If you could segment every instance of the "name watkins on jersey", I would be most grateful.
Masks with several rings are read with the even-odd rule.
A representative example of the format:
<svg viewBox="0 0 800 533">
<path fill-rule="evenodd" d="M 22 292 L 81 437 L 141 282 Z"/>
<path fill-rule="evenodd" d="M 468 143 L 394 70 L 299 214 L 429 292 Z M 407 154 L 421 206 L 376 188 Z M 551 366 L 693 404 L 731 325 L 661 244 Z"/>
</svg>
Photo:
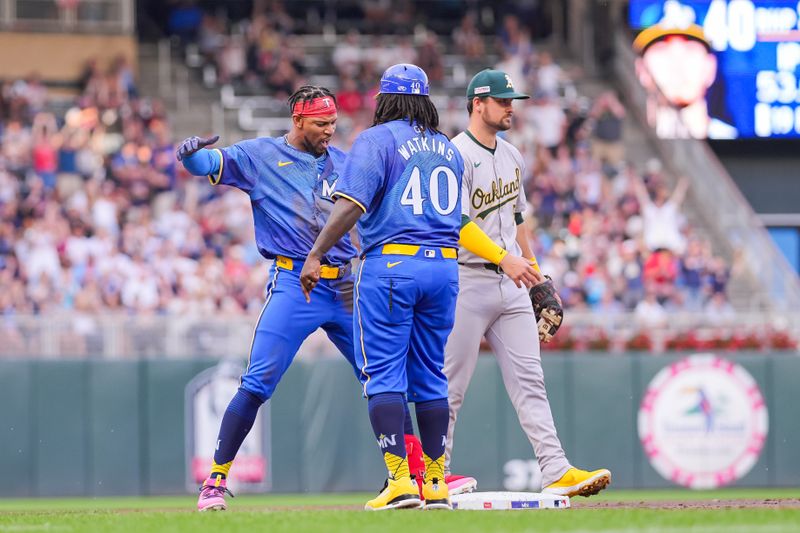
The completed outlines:
<svg viewBox="0 0 800 533">
<path fill-rule="evenodd" d="M 446 146 L 446 144 L 434 138 L 424 136 L 420 137 L 415 137 L 406 141 L 406 143 L 398 148 L 398 152 L 406 161 L 414 154 L 421 151 L 429 151 L 437 153 L 445 157 L 447 161 L 452 161 L 454 150 Z"/>
<path fill-rule="evenodd" d="M 520 185 L 520 171 L 518 167 L 515 170 L 516 176 L 513 182 L 508 183 L 504 183 L 502 178 L 498 177 L 495 181 L 492 182 L 489 190 L 485 190 L 478 187 L 472 192 L 471 203 L 473 208 L 477 210 L 486 208 L 478 213 L 475 217 L 483 219 L 486 215 L 518 197 Z"/>
</svg>

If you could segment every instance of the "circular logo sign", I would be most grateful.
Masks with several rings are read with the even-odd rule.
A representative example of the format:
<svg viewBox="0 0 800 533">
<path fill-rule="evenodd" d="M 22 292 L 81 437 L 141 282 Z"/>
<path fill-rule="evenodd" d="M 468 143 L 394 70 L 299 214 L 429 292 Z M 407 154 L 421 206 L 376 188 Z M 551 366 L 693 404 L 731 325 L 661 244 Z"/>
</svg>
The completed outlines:
<svg viewBox="0 0 800 533">
<path fill-rule="evenodd" d="M 677 484 L 696 489 L 716 488 L 731 483 L 745 475 L 757 461 L 767 436 L 768 428 L 768 414 L 761 391 L 752 376 L 740 365 L 710 354 L 699 354 L 679 361 L 661 370 L 650 383 L 642 401 L 638 415 L 638 433 L 644 449 L 653 467 L 665 478 Z"/>
</svg>

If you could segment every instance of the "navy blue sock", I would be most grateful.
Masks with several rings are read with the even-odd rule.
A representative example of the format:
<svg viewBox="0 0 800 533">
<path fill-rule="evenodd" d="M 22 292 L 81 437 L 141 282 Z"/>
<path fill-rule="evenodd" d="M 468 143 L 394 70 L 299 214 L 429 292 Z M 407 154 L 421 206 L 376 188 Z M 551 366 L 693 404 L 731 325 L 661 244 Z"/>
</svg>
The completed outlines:
<svg viewBox="0 0 800 533">
<path fill-rule="evenodd" d="M 220 427 L 212 470 L 211 477 L 219 476 L 226 477 L 231 464 L 237 453 L 242 443 L 254 424 L 258 411 L 263 402 L 250 392 L 240 388 L 227 407 Z"/>
<path fill-rule="evenodd" d="M 376 439 L 387 467 L 390 477 L 397 479 L 409 476 L 404 437 L 405 401 L 403 394 L 390 392 L 374 395 L 369 398 L 368 405 L 370 419 Z"/>
<path fill-rule="evenodd" d="M 426 479 L 444 479 L 444 453 L 449 421 L 449 407 L 447 398 L 423 402 L 415 402 L 415 408 L 424 457 L 426 470 Z"/>
<path fill-rule="evenodd" d="M 404 404 L 405 410 L 404 434 L 408 435 L 414 435 L 414 429 L 410 410 L 409 405 L 406 400 Z"/>
</svg>

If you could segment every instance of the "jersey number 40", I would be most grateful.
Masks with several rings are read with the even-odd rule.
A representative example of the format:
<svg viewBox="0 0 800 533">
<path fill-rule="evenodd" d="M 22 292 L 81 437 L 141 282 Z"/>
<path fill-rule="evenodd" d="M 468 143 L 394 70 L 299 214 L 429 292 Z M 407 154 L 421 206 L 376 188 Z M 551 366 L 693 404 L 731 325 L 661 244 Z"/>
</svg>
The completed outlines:
<svg viewBox="0 0 800 533">
<path fill-rule="evenodd" d="M 430 203 L 439 215 L 449 215 L 457 207 L 458 199 L 458 181 L 454 172 L 448 166 L 437 166 L 430 174 L 428 186 Z M 423 195 L 420 167 L 414 166 L 408 182 L 401 196 L 400 203 L 406 206 L 411 206 L 414 215 L 423 215 L 423 205 L 426 199 Z M 447 204 L 443 207 L 442 200 L 445 195 Z M 442 191 L 444 185 L 446 192 Z"/>
</svg>

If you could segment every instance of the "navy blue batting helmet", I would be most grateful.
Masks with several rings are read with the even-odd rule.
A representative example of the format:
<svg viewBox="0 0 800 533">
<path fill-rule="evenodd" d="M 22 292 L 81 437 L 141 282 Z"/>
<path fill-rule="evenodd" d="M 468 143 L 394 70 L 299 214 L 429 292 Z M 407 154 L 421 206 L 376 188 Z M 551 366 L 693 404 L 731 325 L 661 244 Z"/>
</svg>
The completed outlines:
<svg viewBox="0 0 800 533">
<path fill-rule="evenodd" d="M 429 95 L 429 85 L 428 78 L 424 70 L 417 66 L 412 64 L 399 64 L 389 67 L 383 74 L 380 83 L 380 94 L 396 94 Z"/>
</svg>

